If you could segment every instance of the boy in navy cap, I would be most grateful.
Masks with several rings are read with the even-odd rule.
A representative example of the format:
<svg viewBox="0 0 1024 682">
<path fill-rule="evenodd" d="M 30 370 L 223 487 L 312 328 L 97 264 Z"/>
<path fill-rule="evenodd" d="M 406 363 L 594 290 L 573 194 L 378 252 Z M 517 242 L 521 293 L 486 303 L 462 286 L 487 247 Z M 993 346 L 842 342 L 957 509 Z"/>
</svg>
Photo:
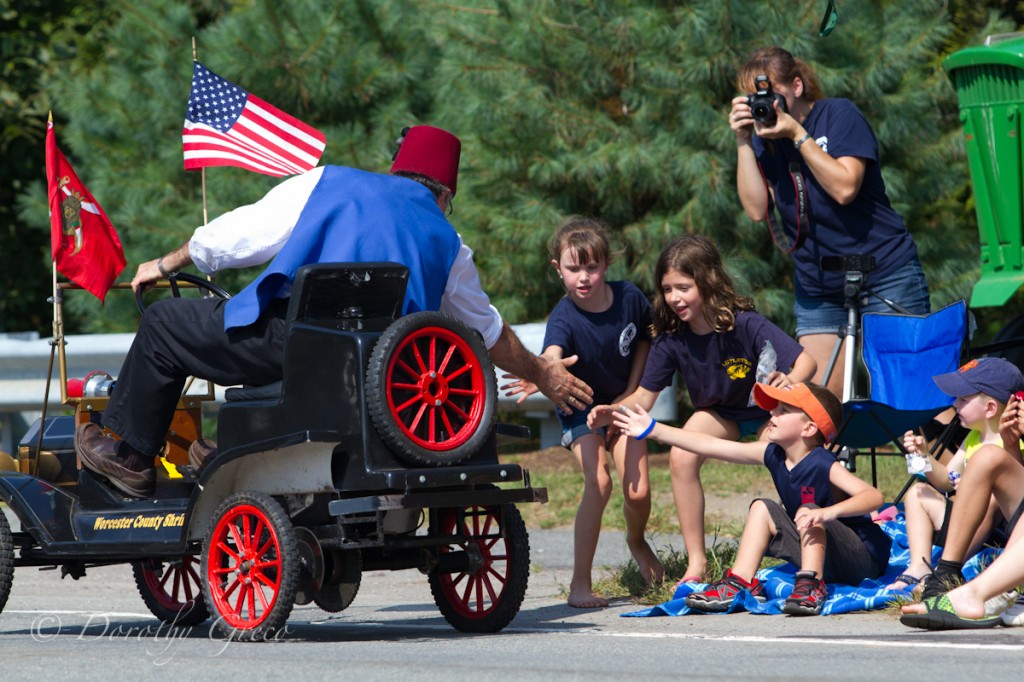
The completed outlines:
<svg viewBox="0 0 1024 682">
<path fill-rule="evenodd" d="M 962 568 L 964 560 L 979 548 L 992 529 L 1000 513 L 1007 522 L 1006 536 L 1011 533 L 1020 515 L 1024 498 L 1024 464 L 1021 459 L 1019 435 L 1012 427 L 1019 404 L 1015 393 L 1024 387 L 1024 378 L 1016 366 L 1002 358 L 981 358 L 967 363 L 954 372 L 935 376 L 933 380 L 942 391 L 956 398 L 954 405 L 962 424 L 970 433 L 951 460 L 944 464 L 927 454 L 921 438 L 908 431 L 904 441 L 906 448 L 929 458 L 932 470 L 925 473 L 930 486 L 918 485 L 910 489 L 906 501 L 907 532 L 911 560 L 907 570 L 889 588 L 898 589 L 924 582 L 923 598 L 933 598 L 963 582 Z M 943 547 L 942 557 L 933 573 L 930 560 L 932 542 Z M 944 492 L 955 492 L 956 505 L 944 497 Z"/>
</svg>

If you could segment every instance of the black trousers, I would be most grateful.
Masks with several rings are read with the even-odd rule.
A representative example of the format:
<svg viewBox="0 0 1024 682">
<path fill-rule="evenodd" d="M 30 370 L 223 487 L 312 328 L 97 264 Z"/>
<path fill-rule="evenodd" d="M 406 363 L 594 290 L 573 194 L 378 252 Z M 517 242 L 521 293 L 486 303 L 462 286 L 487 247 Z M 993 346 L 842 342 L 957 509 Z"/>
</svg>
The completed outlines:
<svg viewBox="0 0 1024 682">
<path fill-rule="evenodd" d="M 246 384 L 263 385 L 282 379 L 287 299 L 276 299 L 254 324 L 228 335 L 224 330 L 224 299 L 210 298 L 187 299 L 173 297 L 150 304 L 143 316 L 137 334 L 125 359 L 103 418 L 103 425 L 116 433 L 137 450 L 145 454 L 156 454 L 161 450 L 179 398 L 189 375 L 222 385 Z"/>
</svg>

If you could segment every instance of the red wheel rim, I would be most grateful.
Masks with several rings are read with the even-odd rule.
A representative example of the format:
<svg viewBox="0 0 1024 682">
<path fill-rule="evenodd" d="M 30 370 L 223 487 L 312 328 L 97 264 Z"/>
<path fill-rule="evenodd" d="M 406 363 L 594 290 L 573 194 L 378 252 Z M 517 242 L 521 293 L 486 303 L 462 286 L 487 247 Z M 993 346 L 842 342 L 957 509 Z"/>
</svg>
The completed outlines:
<svg viewBox="0 0 1024 682">
<path fill-rule="evenodd" d="M 178 561 L 164 565 L 161 573 L 156 570 L 157 564 L 146 564 L 143 569 L 144 580 L 150 592 L 161 606 L 172 611 L 181 611 L 200 597 L 201 583 L 199 561 L 189 554 Z"/>
<path fill-rule="evenodd" d="M 237 629 L 249 629 L 258 626 L 272 611 L 280 591 L 281 567 L 279 539 L 272 525 L 262 511 L 251 505 L 239 505 L 229 510 L 216 525 L 210 545 L 207 574 L 211 594 L 217 613 L 228 624 Z"/>
<path fill-rule="evenodd" d="M 386 376 L 386 395 L 391 414 L 403 433 L 417 446 L 434 451 L 447 451 L 462 445 L 472 437 L 483 419 L 486 397 L 483 369 L 471 347 L 461 336 L 445 328 L 429 327 L 414 331 L 402 341 L 389 363 Z"/>
<path fill-rule="evenodd" d="M 464 518 L 456 525 L 459 514 L 449 509 L 442 525 L 442 532 L 447 535 L 472 536 L 439 549 L 442 553 L 468 550 L 474 544 L 483 559 L 483 565 L 473 573 L 465 572 L 440 575 L 440 583 L 447 600 L 459 615 L 469 619 L 478 619 L 486 617 L 499 605 L 509 576 L 509 561 L 507 544 L 500 532 L 500 524 L 496 509 L 474 507 L 465 510 Z"/>
</svg>

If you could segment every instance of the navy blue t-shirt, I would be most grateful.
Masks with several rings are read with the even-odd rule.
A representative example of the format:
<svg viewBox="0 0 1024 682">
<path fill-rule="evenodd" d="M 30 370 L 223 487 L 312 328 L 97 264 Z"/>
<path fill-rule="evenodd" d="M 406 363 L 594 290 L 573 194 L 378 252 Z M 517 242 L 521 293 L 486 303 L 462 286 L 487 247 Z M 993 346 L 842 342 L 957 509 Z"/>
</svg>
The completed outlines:
<svg viewBox="0 0 1024 682">
<path fill-rule="evenodd" d="M 844 272 L 823 272 L 820 267 L 821 256 L 875 255 L 877 268 L 866 276 L 867 282 L 884 277 L 906 264 L 917 254 L 915 245 L 901 217 L 890 205 L 879 164 L 878 143 L 868 122 L 851 101 L 837 98 L 817 100 L 803 125 L 815 143 L 834 158 L 857 157 L 867 162 L 863 183 L 855 200 L 845 207 L 829 197 L 789 140 L 765 140 L 754 134 L 752 142 L 753 150 L 772 189 L 784 229 L 791 239 L 796 239 L 797 212 L 795 186 L 789 170 L 790 161 L 799 161 L 807 198 L 807 224 L 800 226 L 804 243 L 792 252 L 796 270 L 796 293 L 812 296 L 835 296 L 842 293 Z"/>
<path fill-rule="evenodd" d="M 787 467 L 785 450 L 777 444 L 769 442 L 764 455 L 764 464 L 771 474 L 782 504 L 790 518 L 794 519 L 799 508 L 804 505 L 813 504 L 823 508 L 834 505 L 829 472 L 837 462 L 835 455 L 822 447 L 815 448 L 792 468 Z M 866 515 L 836 519 L 857 533 L 874 559 L 882 565 L 887 565 L 890 553 L 891 539 Z"/>
<path fill-rule="evenodd" d="M 680 333 L 658 335 L 653 341 L 640 384 L 642 388 L 657 393 L 670 385 L 675 371 L 679 372 L 688 391 L 692 405 L 698 409 L 711 409 L 724 418 L 736 421 L 767 418 L 768 413 L 753 402 L 752 395 L 758 361 L 767 340 L 778 357 L 774 368 L 787 373 L 803 350 L 801 346 L 773 323 L 754 311 L 741 311 L 736 314 L 734 330 L 701 335 L 692 332 L 688 326 Z"/>
<path fill-rule="evenodd" d="M 593 405 L 608 404 L 625 390 L 631 371 L 634 352 L 638 343 L 649 338 L 648 329 L 651 322 L 651 305 L 641 291 L 633 284 L 623 281 L 608 282 L 612 290 L 613 302 L 607 310 L 595 313 L 585 311 L 576 306 L 569 297 L 563 297 L 554 308 L 547 322 L 543 348 L 558 346 L 563 350 L 563 357 L 579 355 L 578 361 L 568 369 L 573 374 L 590 385 L 594 392 Z"/>
</svg>

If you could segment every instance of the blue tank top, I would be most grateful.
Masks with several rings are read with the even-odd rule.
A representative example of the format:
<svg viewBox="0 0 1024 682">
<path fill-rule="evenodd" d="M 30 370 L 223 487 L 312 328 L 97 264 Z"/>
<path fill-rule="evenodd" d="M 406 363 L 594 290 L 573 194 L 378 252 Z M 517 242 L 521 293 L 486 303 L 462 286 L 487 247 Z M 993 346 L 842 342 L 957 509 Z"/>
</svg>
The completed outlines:
<svg viewBox="0 0 1024 682">
<path fill-rule="evenodd" d="M 262 274 L 225 305 L 225 331 L 230 331 L 253 323 L 275 297 L 279 296 L 292 281 L 299 267 L 312 263 L 390 261 L 405 265 L 410 271 L 402 314 L 425 310 L 439 310 L 449 274 L 460 247 L 460 239 L 439 208 L 432 193 L 420 183 L 404 178 L 383 175 L 340 166 L 327 166 L 308 200 L 288 241 Z"/>
</svg>

